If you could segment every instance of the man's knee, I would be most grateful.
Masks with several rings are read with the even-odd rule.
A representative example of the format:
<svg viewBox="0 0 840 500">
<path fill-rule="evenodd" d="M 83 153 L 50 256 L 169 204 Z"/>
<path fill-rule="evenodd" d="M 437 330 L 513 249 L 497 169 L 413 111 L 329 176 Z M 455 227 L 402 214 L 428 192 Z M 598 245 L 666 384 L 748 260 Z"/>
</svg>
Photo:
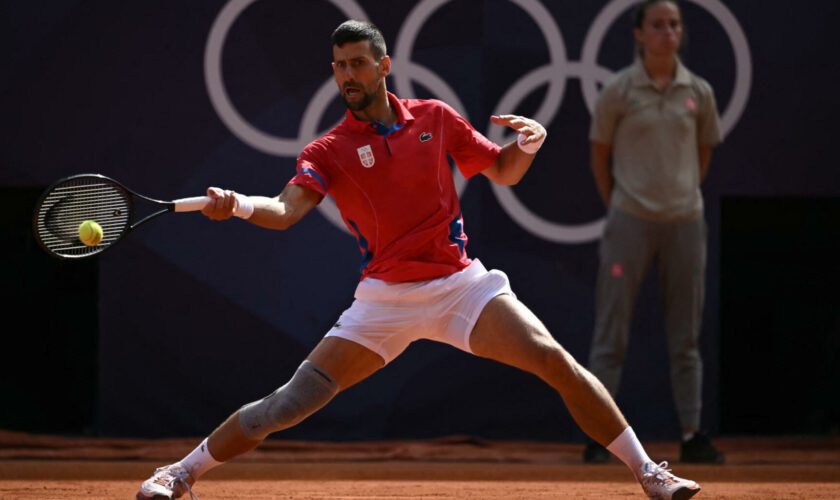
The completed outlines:
<svg viewBox="0 0 840 500">
<path fill-rule="evenodd" d="M 287 384 L 279 388 L 267 397 L 243 406 L 239 411 L 239 424 L 245 436 L 251 439 L 263 439 L 271 433 L 294 426 L 327 404 L 339 392 L 338 384 L 327 374 L 308 361 L 304 361 Z"/>
<path fill-rule="evenodd" d="M 555 345 L 545 349 L 543 354 L 544 364 L 547 370 L 553 374 L 553 379 L 558 383 L 564 386 L 585 377 L 588 372 L 585 367 L 581 364 L 567 351 L 560 345 L 555 343 Z"/>
</svg>

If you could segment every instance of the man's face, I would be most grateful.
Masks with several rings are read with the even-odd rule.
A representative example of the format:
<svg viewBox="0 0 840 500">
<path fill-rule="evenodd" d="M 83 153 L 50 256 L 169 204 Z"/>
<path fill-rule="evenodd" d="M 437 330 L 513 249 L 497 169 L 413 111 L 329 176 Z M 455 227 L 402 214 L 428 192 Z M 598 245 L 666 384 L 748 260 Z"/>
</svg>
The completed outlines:
<svg viewBox="0 0 840 500">
<path fill-rule="evenodd" d="M 340 95 L 344 103 L 352 111 L 364 110 L 381 90 L 383 79 L 390 71 L 390 59 L 387 55 L 377 62 L 371 50 L 370 42 L 366 40 L 357 42 L 346 43 L 340 47 L 333 45 L 333 59 L 332 66 L 335 80 L 339 88 Z"/>
</svg>

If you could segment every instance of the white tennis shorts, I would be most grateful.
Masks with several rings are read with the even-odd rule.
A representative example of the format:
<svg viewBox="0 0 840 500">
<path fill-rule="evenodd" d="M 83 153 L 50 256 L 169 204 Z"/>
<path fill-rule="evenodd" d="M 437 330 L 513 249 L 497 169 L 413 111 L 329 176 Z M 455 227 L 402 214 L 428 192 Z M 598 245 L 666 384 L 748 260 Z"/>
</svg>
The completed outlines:
<svg viewBox="0 0 840 500">
<path fill-rule="evenodd" d="M 470 353 L 469 336 L 482 310 L 491 299 L 502 294 L 514 296 L 507 277 L 503 272 L 496 270 L 487 271 L 479 260 L 474 259 L 468 267 L 451 275 L 433 280 L 403 283 L 389 283 L 381 280 L 368 278 L 359 283 L 354 295 L 355 299 L 349 309 L 345 310 L 326 336 L 343 338 L 360 344 L 380 355 L 387 364 L 403 352 L 411 342 L 422 338 L 446 343 Z"/>
</svg>

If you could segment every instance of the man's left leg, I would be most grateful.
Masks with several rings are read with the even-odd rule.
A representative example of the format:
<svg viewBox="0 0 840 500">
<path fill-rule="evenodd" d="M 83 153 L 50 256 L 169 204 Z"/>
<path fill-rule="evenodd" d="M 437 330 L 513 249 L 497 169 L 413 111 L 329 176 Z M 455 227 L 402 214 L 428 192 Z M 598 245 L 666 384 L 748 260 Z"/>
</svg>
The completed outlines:
<svg viewBox="0 0 840 500">
<path fill-rule="evenodd" d="M 470 349 L 476 355 L 498 361 L 534 374 L 554 388 L 561 396 L 576 422 L 587 435 L 604 445 L 630 468 L 648 494 L 666 498 L 688 498 L 700 490 L 695 482 L 678 478 L 669 472 L 665 463 L 658 466 L 651 461 L 608 392 L 600 382 L 571 356 L 551 335 L 542 323 L 527 307 L 510 295 L 499 295 L 486 304 L 470 335 Z"/>
<path fill-rule="evenodd" d="M 470 348 L 474 354 L 510 365 L 536 375 L 559 392 L 574 419 L 585 433 L 600 443 L 607 445 L 629 426 L 609 393 L 600 381 L 581 365 L 554 339 L 536 316 L 518 300 L 508 295 L 499 295 L 487 304 L 478 319 L 470 337 Z"/>
</svg>

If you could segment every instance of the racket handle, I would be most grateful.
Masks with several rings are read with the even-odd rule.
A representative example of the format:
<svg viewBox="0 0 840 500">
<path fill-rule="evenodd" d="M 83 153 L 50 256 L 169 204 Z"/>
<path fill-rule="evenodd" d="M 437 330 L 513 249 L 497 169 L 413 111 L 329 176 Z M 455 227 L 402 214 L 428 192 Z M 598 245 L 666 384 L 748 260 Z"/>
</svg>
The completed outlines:
<svg viewBox="0 0 840 500">
<path fill-rule="evenodd" d="M 211 200 L 211 198 L 207 196 L 199 196 L 197 197 L 184 198 L 173 201 L 175 207 L 174 212 L 186 212 L 201 211 Z"/>
<path fill-rule="evenodd" d="M 206 196 L 200 196 L 196 197 L 184 198 L 173 201 L 175 212 L 186 212 L 201 211 L 206 205 L 212 201 L 210 197 Z M 254 204 L 248 196 L 239 193 L 235 193 L 237 205 L 234 211 L 234 215 L 247 220 L 254 212 Z"/>
</svg>

